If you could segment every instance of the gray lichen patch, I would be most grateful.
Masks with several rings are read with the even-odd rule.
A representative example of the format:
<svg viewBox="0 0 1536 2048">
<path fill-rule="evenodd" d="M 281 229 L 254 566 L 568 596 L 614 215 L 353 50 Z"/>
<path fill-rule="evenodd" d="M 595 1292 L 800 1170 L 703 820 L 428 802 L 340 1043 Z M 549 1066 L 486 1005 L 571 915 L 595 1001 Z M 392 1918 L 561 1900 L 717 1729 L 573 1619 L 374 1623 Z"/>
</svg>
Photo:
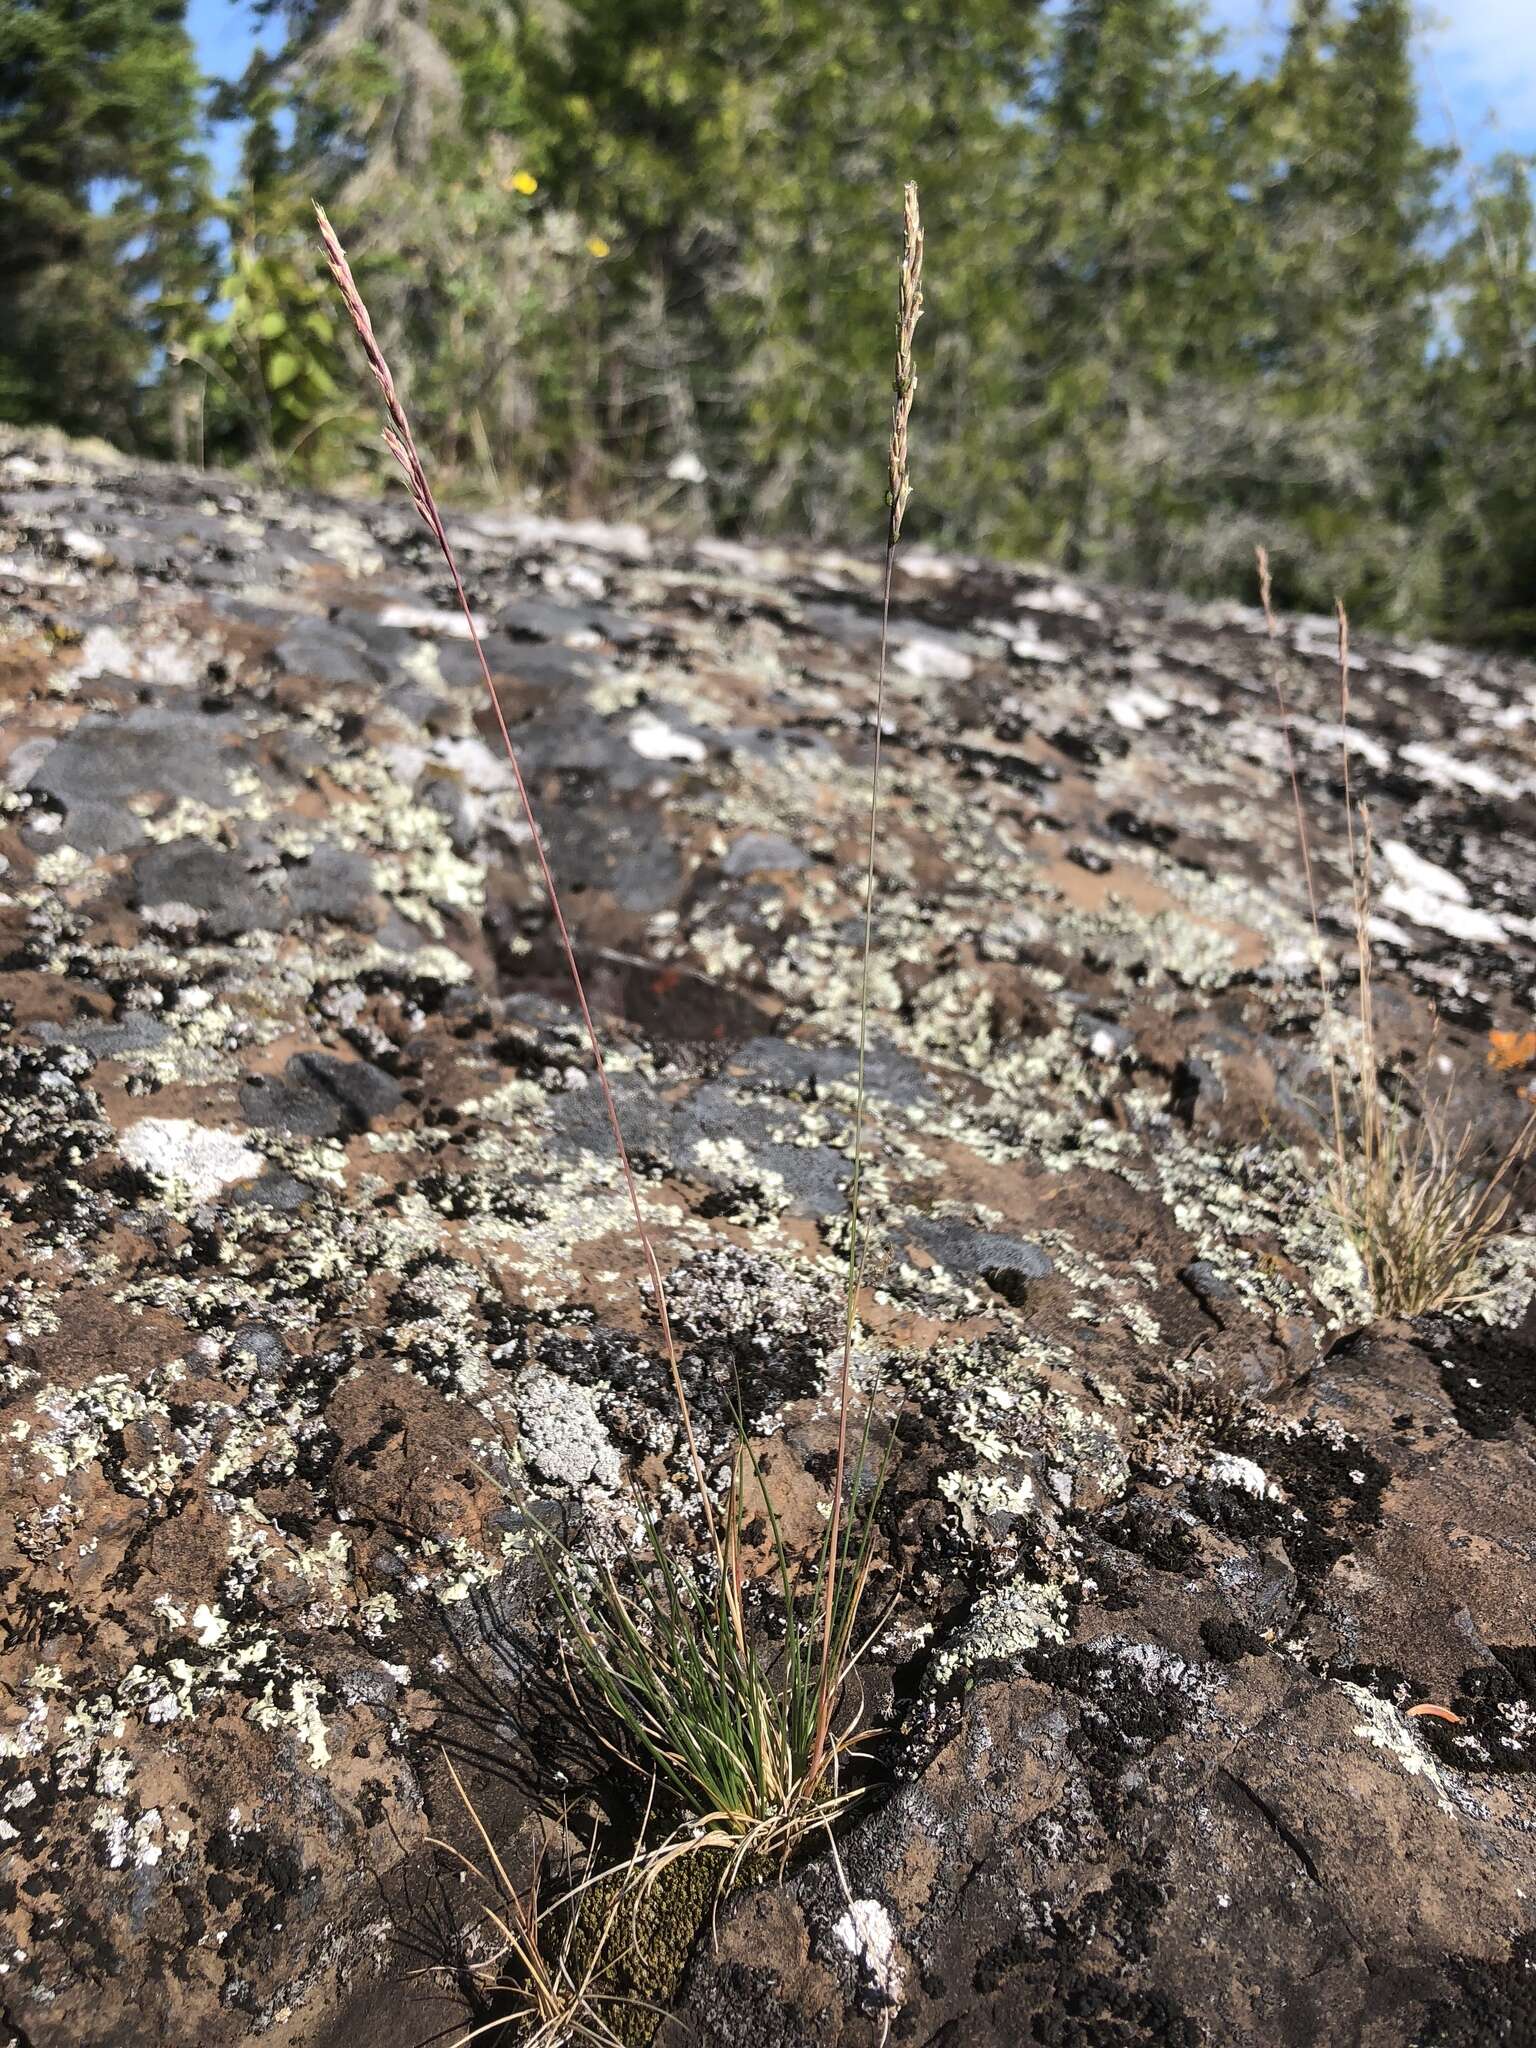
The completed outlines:
<svg viewBox="0 0 1536 2048">
<path fill-rule="evenodd" d="M 604 1428 L 591 1392 L 558 1374 L 540 1371 L 524 1376 L 515 1391 L 519 1454 L 538 1481 L 576 1490 L 590 1485 L 612 1493 L 620 1483 L 621 1465 L 618 1452 Z"/>
</svg>

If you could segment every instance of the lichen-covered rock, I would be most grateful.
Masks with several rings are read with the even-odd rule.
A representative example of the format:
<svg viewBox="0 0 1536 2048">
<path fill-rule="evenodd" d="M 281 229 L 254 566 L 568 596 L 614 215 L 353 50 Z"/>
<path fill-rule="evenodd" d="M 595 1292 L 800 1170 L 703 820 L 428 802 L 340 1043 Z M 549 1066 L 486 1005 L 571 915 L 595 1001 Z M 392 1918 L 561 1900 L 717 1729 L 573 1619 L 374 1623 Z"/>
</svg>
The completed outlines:
<svg viewBox="0 0 1536 2048">
<path fill-rule="evenodd" d="M 744 1899 L 726 1917 L 718 1947 L 701 1949 L 667 2044 L 702 2037 L 735 2048 L 831 2041 L 872 2048 L 893 2021 L 892 2039 L 1010 2044 L 1458 2043 L 1519 2039 L 1498 2025 L 1530 2004 L 1532 1691 L 1530 1535 L 1536 1500 L 1530 1445 L 1508 1442 L 1476 1510 L 1465 1481 L 1484 1451 L 1458 1429 L 1422 1352 L 1362 1344 L 1317 1377 L 1300 1427 L 1220 1436 L 1247 1449 L 1197 1458 L 1163 1440 L 1121 1504 L 1078 1522 L 1070 1636 L 1047 1609 L 1020 1609 L 1015 1639 L 988 1650 L 973 1687 L 934 1706 L 887 1801 L 847 1835 L 839 1872 L 824 1858 L 771 1898 Z M 893 1958 L 881 1975 L 847 1950 L 848 1898 L 869 1900 L 887 1915 Z M 1504 1548 L 1500 1591 L 1463 1553 Z M 1493 1644 L 1490 1626 L 1521 1639 Z"/>
<path fill-rule="evenodd" d="M 462 2016 L 451 1969 L 486 1952 L 469 1885 L 427 1837 L 468 1838 L 440 1754 L 453 1748 L 514 1867 L 538 1799 L 624 1806 L 564 1726 L 532 1516 L 608 1556 L 635 1540 L 632 1481 L 683 1531 L 692 1514 L 654 1313 L 519 814 L 451 592 L 405 508 L 338 505 L 0 439 L 0 1439 L 6 1639 L 0 1666 L 0 2000 L 27 2048 L 423 2039 Z M 856 1370 L 890 1454 L 875 1573 L 887 1617 L 865 1679 L 884 1745 L 839 1849 L 741 1897 L 698 1942 L 664 2039 L 748 2044 L 922 2042 L 1447 2044 L 1512 2037 L 1536 1956 L 1536 1237 L 1518 1216 L 1476 1314 L 1369 1332 L 1359 1269 L 1316 1199 L 1328 1073 L 1263 619 L 913 553 L 898 578 L 869 1068 L 868 1249 Z M 714 1481 L 744 1413 L 791 1540 L 815 1543 L 832 1474 L 879 564 L 485 514 L 453 528 L 579 939 Z M 1526 1075 L 1486 1034 L 1528 1030 L 1536 970 L 1536 672 L 1513 661 L 1361 640 L 1354 650 L 1352 772 L 1382 850 L 1375 931 L 1382 1052 L 1411 1087 L 1455 1088 L 1483 1159 L 1519 1129 Z M 1329 649 L 1318 621 L 1295 622 L 1284 651 L 1327 944 L 1347 951 L 1350 900 Z M 423 1964 L 449 1971 L 439 1994 L 400 1988 Z"/>
</svg>

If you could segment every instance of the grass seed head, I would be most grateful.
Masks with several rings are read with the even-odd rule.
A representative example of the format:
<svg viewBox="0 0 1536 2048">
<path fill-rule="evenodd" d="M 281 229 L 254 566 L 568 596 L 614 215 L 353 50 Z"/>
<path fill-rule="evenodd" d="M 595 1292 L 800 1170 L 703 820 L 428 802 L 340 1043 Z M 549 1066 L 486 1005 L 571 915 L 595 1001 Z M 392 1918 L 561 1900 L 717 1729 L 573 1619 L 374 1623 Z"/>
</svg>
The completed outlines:
<svg viewBox="0 0 1536 2048">
<path fill-rule="evenodd" d="M 911 493 L 908 439 L 910 418 L 918 383 L 913 354 L 915 331 L 923 310 L 922 278 L 924 245 L 917 186 L 909 181 L 904 188 L 903 248 L 898 297 L 898 333 L 889 463 L 890 541 L 897 541 Z"/>
</svg>

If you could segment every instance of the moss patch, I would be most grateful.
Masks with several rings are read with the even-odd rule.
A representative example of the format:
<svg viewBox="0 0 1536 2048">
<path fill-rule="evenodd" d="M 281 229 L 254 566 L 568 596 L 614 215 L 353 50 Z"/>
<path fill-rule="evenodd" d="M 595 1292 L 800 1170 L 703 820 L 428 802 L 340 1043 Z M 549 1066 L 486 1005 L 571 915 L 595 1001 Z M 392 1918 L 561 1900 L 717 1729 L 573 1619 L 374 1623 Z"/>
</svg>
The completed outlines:
<svg viewBox="0 0 1536 2048">
<path fill-rule="evenodd" d="M 620 1896 L 629 1881 L 622 1871 L 611 1874 L 582 1896 L 580 1915 L 570 1939 L 569 1966 L 578 1981 L 595 1961 L 599 1967 L 594 1982 L 604 2019 L 628 2048 L 649 2048 L 663 2014 L 676 1998 L 694 1943 L 709 1919 L 728 1869 L 725 1851 L 701 1848 L 666 1865 L 651 1883 L 633 1885 L 628 1899 Z M 565 1940 L 567 1928 L 555 1922 L 551 1930 L 555 1940 Z"/>
</svg>

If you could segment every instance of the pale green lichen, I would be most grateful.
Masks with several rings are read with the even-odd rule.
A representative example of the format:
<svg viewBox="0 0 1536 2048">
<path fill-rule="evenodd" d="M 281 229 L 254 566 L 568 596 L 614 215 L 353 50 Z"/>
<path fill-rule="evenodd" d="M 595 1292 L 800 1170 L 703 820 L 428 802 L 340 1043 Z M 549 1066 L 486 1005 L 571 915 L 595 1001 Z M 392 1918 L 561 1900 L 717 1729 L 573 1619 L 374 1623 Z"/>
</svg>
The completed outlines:
<svg viewBox="0 0 1536 2048">
<path fill-rule="evenodd" d="M 1060 1643 L 1067 1638 L 1067 1601 L 1062 1586 L 1016 1580 L 1001 1588 L 981 1595 L 958 1634 L 930 1661 L 928 1686 L 940 1691 L 960 1676 L 986 1665 L 1016 1665 L 1017 1660 L 1043 1643 Z"/>
</svg>

